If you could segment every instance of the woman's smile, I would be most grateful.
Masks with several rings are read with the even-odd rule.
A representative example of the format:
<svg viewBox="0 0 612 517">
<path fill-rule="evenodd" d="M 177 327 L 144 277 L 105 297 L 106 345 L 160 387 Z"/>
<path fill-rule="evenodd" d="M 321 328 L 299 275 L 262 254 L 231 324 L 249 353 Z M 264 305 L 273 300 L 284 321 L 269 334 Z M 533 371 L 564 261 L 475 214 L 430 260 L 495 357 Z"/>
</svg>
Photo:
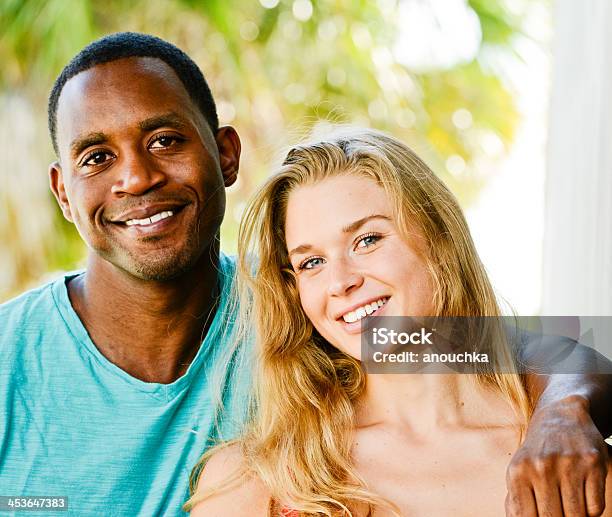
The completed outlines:
<svg viewBox="0 0 612 517">
<path fill-rule="evenodd" d="M 340 317 L 336 319 L 347 334 L 361 334 L 362 330 L 367 323 L 370 317 L 386 316 L 387 303 L 391 298 L 388 296 L 381 296 L 367 303 L 360 304 L 355 308 L 343 313 Z"/>
</svg>

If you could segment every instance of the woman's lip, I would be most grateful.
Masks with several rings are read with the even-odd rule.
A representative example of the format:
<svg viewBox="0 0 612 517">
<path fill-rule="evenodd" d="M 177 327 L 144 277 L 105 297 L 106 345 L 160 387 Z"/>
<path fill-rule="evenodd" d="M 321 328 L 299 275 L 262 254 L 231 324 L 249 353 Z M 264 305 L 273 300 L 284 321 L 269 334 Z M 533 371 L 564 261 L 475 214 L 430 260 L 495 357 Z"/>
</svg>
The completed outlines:
<svg viewBox="0 0 612 517">
<path fill-rule="evenodd" d="M 338 320 L 348 334 L 362 334 L 362 322 L 367 321 L 368 318 L 384 315 L 382 314 L 385 310 L 391 297 L 386 297 L 387 299 L 384 305 L 376 310 L 375 312 L 355 322 L 351 323 L 346 322 L 342 317 Z"/>
<path fill-rule="evenodd" d="M 379 300 L 385 300 L 385 305 L 388 300 L 391 296 L 378 296 L 361 302 L 352 306 L 347 309 L 345 309 L 340 313 L 335 313 L 337 314 L 335 319 L 339 321 L 344 321 L 343 316 L 360 308 L 366 306 L 364 305 L 369 305 L 378 301 Z"/>
</svg>

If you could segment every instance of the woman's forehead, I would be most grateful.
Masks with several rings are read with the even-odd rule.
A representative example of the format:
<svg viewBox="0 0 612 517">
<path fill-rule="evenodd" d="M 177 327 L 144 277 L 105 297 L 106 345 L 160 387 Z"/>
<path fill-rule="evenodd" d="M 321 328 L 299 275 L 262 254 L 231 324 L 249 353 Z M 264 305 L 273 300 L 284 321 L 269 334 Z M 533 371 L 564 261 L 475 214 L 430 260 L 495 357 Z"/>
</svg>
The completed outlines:
<svg viewBox="0 0 612 517">
<path fill-rule="evenodd" d="M 342 175 L 322 180 L 313 184 L 305 185 L 298 187 L 290 193 L 288 200 L 285 224 L 286 241 L 289 248 L 297 240 L 302 239 L 310 235 L 314 236 L 328 232 L 341 233 L 359 220 L 376 215 L 385 216 L 391 219 L 391 206 L 386 193 L 374 180 L 362 176 L 352 175 Z"/>
<path fill-rule="evenodd" d="M 289 194 L 288 205 L 288 209 L 311 204 L 320 207 L 327 205 L 336 205 L 340 208 L 345 206 L 352 210 L 351 205 L 367 199 L 369 203 L 388 203 L 387 192 L 373 179 L 359 174 L 343 174 L 325 178 L 311 183 L 296 186 Z"/>
</svg>

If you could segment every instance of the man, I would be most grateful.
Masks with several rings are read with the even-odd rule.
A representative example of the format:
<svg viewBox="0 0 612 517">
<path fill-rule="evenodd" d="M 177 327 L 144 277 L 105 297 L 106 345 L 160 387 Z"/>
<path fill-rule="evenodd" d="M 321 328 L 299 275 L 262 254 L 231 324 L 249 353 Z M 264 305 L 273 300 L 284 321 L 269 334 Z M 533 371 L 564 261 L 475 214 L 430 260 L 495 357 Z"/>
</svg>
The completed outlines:
<svg viewBox="0 0 612 517">
<path fill-rule="evenodd" d="M 78 54 L 59 75 L 49 99 L 49 126 L 58 161 L 50 166 L 50 186 L 66 218 L 74 223 L 89 248 L 87 269 L 27 293 L 0 308 L 0 405 L 4 420 L 0 421 L 0 496 L 66 496 L 69 512 L 75 515 L 179 515 L 187 495 L 188 473 L 212 439 L 237 432 L 248 384 L 227 371 L 224 387 L 217 386 L 212 371 L 229 345 L 233 316 L 228 300 L 234 264 L 219 251 L 219 229 L 225 209 L 225 189 L 237 179 L 241 144 L 234 128 L 219 127 L 213 97 L 198 67 L 180 49 L 151 36 L 123 32 L 94 42 Z M 532 515 L 529 505 L 550 509 L 550 515 L 560 515 L 561 504 L 567 515 L 586 515 L 587 503 L 595 516 L 600 509 L 606 450 L 588 411 L 604 407 L 602 399 L 609 386 L 602 377 L 576 376 L 570 379 L 552 377 L 542 396 L 525 442 L 509 475 L 509 514 Z M 217 422 L 217 393 L 224 394 L 225 411 Z M 530 467 L 541 467 L 552 475 L 544 478 Z M 562 468 L 573 458 L 571 474 Z"/>
</svg>

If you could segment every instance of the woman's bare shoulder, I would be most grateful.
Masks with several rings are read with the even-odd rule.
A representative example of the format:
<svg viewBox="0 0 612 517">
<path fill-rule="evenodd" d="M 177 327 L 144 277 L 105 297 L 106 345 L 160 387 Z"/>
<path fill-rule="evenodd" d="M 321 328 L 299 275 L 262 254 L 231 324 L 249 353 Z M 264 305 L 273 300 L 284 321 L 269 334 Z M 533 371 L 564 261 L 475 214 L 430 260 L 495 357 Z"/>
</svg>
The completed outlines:
<svg viewBox="0 0 612 517">
<path fill-rule="evenodd" d="M 191 512 L 192 517 L 242 517 L 246 515 L 257 517 L 267 517 L 269 513 L 270 494 L 261 481 L 253 475 L 247 474 L 227 489 L 223 490 L 208 497 L 196 505 Z M 200 477 L 197 488 L 197 493 L 207 492 L 221 486 L 235 473 L 243 467 L 244 458 L 237 443 L 216 451 L 207 462 Z"/>
</svg>

